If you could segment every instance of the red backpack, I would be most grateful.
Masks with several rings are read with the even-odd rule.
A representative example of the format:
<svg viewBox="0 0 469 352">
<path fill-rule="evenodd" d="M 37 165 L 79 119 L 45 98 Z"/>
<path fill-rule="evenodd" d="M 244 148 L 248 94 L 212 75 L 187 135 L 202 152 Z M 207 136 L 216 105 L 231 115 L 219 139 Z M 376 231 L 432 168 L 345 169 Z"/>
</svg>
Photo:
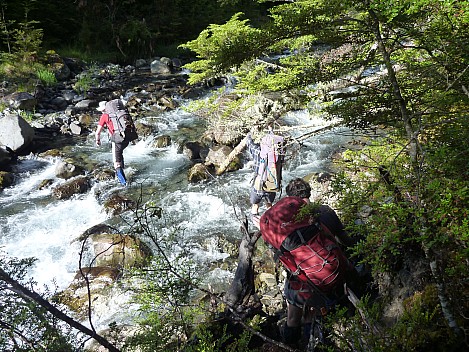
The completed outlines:
<svg viewBox="0 0 469 352">
<path fill-rule="evenodd" d="M 348 261 L 328 228 L 317 220 L 319 214 L 299 215 L 301 208 L 307 204 L 301 197 L 286 197 L 281 199 L 261 216 L 260 223 L 260 231 L 265 242 L 271 246 L 278 258 L 289 272 L 303 282 L 308 282 L 314 285 L 322 292 L 326 293 L 332 290 L 339 284 L 344 282 L 345 273 L 348 267 Z"/>
</svg>

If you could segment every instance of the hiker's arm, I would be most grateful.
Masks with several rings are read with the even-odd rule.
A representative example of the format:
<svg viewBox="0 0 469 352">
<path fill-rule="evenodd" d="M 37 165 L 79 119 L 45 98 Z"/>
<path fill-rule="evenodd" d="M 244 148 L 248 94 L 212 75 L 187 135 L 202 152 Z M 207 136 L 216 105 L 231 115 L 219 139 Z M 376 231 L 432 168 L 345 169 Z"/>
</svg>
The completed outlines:
<svg viewBox="0 0 469 352">
<path fill-rule="evenodd" d="M 98 125 L 98 126 L 95 133 L 96 145 L 99 146 L 101 144 L 100 139 L 100 134 L 102 131 L 103 127 L 102 125 Z"/>
<path fill-rule="evenodd" d="M 260 147 L 260 145 L 255 143 L 254 142 L 250 133 L 248 133 L 246 143 L 247 148 L 252 158 L 254 158 L 255 155 L 259 153 Z"/>
<path fill-rule="evenodd" d="M 355 244 L 353 240 L 347 232 L 344 227 L 336 212 L 330 207 L 326 205 L 321 205 L 319 209 L 320 213 L 320 221 L 324 223 L 329 229 L 339 243 L 348 248 Z"/>
</svg>

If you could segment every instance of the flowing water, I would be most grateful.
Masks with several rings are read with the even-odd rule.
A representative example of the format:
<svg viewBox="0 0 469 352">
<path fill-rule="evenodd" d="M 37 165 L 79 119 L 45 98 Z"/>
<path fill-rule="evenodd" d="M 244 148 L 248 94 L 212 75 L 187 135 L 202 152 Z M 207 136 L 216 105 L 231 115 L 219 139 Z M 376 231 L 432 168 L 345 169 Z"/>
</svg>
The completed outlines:
<svg viewBox="0 0 469 352">
<path fill-rule="evenodd" d="M 125 149 L 126 172 L 131 182 L 130 188 L 124 189 L 118 185 L 117 180 L 105 181 L 95 184 L 90 191 L 67 200 L 57 200 L 51 194 L 51 188 L 64 181 L 55 177 L 55 167 L 59 160 L 54 158 L 29 157 L 21 160 L 15 167 L 19 177 L 15 185 L 0 192 L 0 254 L 19 258 L 34 257 L 38 259 L 30 274 L 40 285 L 57 285 L 58 289 L 64 289 L 70 284 L 78 268 L 80 244 L 76 239 L 86 230 L 95 225 L 112 219 L 104 210 L 102 202 L 105 194 L 118 192 L 136 197 L 142 189 L 147 193 L 170 214 L 173 222 L 184 228 L 184 240 L 194 242 L 195 256 L 202 263 L 217 263 L 227 257 L 215 244 L 207 246 L 211 238 L 220 233 L 229 238 L 236 239 L 241 238 L 239 217 L 249 213 L 249 189 L 252 176 L 251 166 L 247 160 L 241 170 L 215 177 L 204 183 L 192 184 L 187 183 L 187 172 L 192 163 L 183 154 L 179 153 L 177 143 L 167 148 L 152 147 L 153 137 L 148 137 Z M 298 152 L 289 154 L 284 169 L 284 186 L 292 178 L 305 176 L 313 172 L 327 171 L 331 154 L 351 138 L 342 130 L 332 130 L 306 140 Z M 194 140 L 203 130 L 203 125 L 197 117 L 182 110 L 177 110 L 154 117 L 147 117 L 147 122 L 158 126 L 159 133 L 171 135 L 174 141 L 185 139 Z M 72 154 L 83 156 L 96 163 L 111 164 L 110 144 L 104 140 L 100 149 L 94 146 L 93 135 L 72 147 Z M 318 117 L 310 116 L 305 110 L 285 115 L 282 120 L 289 125 L 311 125 L 309 129 L 300 129 L 292 133 L 298 136 L 322 126 L 327 122 Z M 225 270 L 217 269 L 207 272 L 207 280 L 221 280 L 233 274 Z M 44 179 L 51 179 L 53 184 L 43 189 L 37 188 Z"/>
</svg>

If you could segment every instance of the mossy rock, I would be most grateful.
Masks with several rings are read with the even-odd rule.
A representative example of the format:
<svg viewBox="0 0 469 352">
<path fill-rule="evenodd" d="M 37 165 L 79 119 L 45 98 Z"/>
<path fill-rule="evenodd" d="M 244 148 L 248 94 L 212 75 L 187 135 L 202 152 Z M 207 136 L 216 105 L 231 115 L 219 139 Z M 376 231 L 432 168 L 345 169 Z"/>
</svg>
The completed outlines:
<svg viewBox="0 0 469 352">
<path fill-rule="evenodd" d="M 12 185 L 14 181 L 14 175 L 8 172 L 2 171 L 0 171 L 0 189 L 2 189 L 8 187 Z"/>
</svg>

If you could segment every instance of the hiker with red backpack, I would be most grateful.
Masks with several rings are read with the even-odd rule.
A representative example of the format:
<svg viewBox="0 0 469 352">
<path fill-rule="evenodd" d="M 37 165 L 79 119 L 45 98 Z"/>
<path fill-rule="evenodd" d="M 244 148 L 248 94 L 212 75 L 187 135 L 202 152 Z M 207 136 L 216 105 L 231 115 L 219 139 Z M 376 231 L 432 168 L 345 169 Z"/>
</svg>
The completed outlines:
<svg viewBox="0 0 469 352">
<path fill-rule="evenodd" d="M 281 191 L 282 168 L 284 157 L 284 138 L 276 135 L 270 130 L 262 139 L 260 143 L 255 143 L 252 138 L 251 133 L 248 133 L 246 146 L 254 163 L 253 167 L 254 171 L 254 175 L 250 192 L 251 214 L 252 220 L 255 226 L 258 227 L 259 215 L 259 208 L 262 201 L 265 201 L 267 210 L 271 207 L 275 199 L 277 192 Z"/>
<path fill-rule="evenodd" d="M 108 102 L 102 101 L 99 104 L 97 110 L 102 112 L 95 135 L 97 146 L 101 146 L 100 135 L 104 127 L 107 127 L 109 135 L 111 136 L 113 162 L 117 177 L 119 181 L 123 186 L 127 186 L 127 180 L 124 173 L 124 162 L 123 151 L 129 144 L 138 138 L 134 124 L 130 115 L 125 106 L 124 102 L 120 99 L 115 99 Z"/>
<path fill-rule="evenodd" d="M 344 283 L 355 280 L 356 274 L 355 269 L 347 258 L 339 242 L 351 243 L 337 215 L 330 207 L 317 205 L 310 202 L 311 189 L 308 183 L 300 179 L 295 179 L 286 186 L 287 197 L 281 199 L 261 216 L 259 224 L 262 237 L 274 252 L 275 258 L 279 260 L 287 271 L 287 277 L 284 288 L 284 295 L 287 302 L 287 319 L 282 332 L 282 336 L 285 343 L 297 348 L 301 341 L 308 341 L 311 329 L 311 323 L 315 315 L 324 315 L 340 300 L 346 296 Z"/>
</svg>

